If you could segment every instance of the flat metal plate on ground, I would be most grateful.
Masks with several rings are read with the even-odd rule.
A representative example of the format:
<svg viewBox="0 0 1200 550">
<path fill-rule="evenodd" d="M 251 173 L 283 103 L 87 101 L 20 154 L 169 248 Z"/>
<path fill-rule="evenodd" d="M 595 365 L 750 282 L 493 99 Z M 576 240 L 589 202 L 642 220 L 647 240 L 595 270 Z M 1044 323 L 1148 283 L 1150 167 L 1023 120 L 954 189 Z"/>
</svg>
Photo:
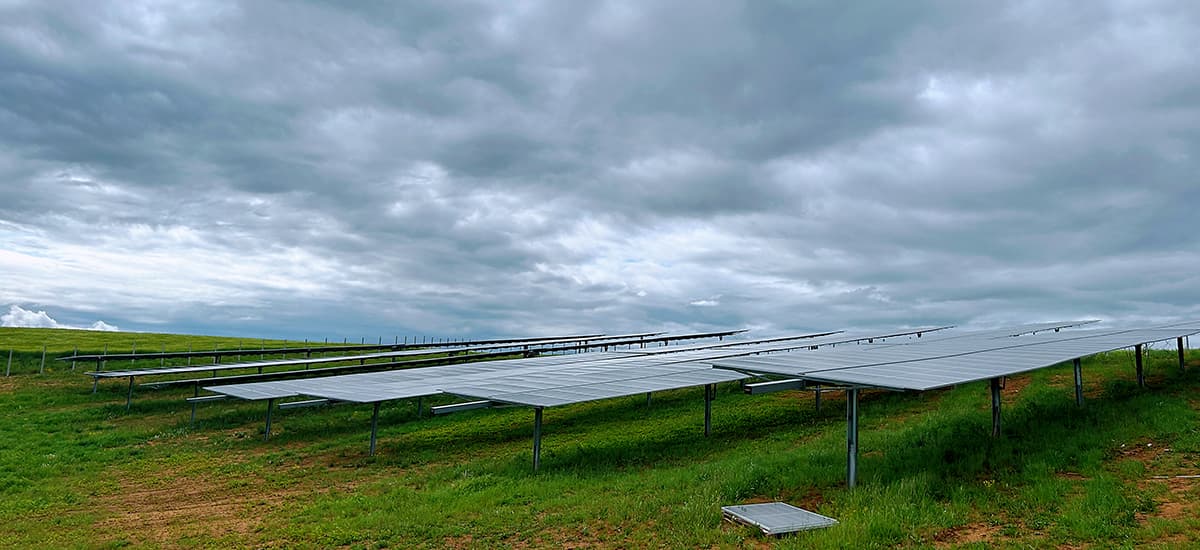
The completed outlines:
<svg viewBox="0 0 1200 550">
<path fill-rule="evenodd" d="M 758 527 L 767 535 L 780 535 L 795 532 L 828 527 L 837 524 L 837 520 L 781 502 L 727 506 L 722 507 L 723 517 L 730 521 Z"/>
</svg>

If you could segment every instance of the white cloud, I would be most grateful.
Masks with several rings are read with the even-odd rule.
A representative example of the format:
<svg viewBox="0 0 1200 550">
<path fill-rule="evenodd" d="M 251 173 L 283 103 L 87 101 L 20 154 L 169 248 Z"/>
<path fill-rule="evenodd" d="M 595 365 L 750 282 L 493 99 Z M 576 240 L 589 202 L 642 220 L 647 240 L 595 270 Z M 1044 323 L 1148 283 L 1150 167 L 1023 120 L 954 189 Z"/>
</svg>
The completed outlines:
<svg viewBox="0 0 1200 550">
<path fill-rule="evenodd" d="M 97 321 L 91 325 L 90 330 L 99 331 L 109 331 L 114 332 L 119 331 L 119 327 L 109 324 L 103 321 Z"/>
<path fill-rule="evenodd" d="M 50 328 L 107 331 L 119 331 L 118 327 L 102 321 L 96 321 L 89 327 L 80 327 L 67 325 L 60 323 L 43 310 L 31 311 L 14 304 L 10 306 L 9 313 L 0 316 L 0 327 L 21 328 Z"/>
</svg>

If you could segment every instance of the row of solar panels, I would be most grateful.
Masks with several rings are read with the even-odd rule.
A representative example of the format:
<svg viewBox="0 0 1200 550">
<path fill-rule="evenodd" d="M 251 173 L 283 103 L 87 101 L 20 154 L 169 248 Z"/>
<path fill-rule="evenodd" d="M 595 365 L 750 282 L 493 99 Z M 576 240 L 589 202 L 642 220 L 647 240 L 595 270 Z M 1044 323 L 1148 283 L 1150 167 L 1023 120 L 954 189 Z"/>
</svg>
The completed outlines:
<svg viewBox="0 0 1200 550">
<path fill-rule="evenodd" d="M 545 407 L 745 379 L 746 374 L 709 368 L 703 362 L 744 355 L 787 351 L 802 348 L 873 341 L 882 338 L 922 335 L 948 327 L 931 327 L 890 332 L 854 335 L 821 333 L 702 346 L 677 347 L 669 353 L 658 353 L 669 349 L 639 350 L 633 353 L 606 352 L 495 361 L 473 364 L 389 371 L 297 380 L 264 382 L 205 387 L 209 391 L 237 398 L 257 400 L 305 396 L 350 402 L 369 403 L 441 394 L 445 393 L 500 402 Z"/>
<path fill-rule="evenodd" d="M 258 369 L 280 367 L 309 366 L 322 364 L 385 359 L 398 359 L 444 353 L 455 354 L 512 349 L 543 349 L 565 344 L 619 342 L 627 344 L 660 340 L 661 331 L 618 335 L 605 335 L 535 340 L 525 340 L 518 342 L 505 342 L 448 348 L 427 348 L 351 355 L 339 355 L 315 358 L 279 359 L 231 363 L 220 365 L 195 365 L 87 372 L 89 376 L 104 378 L 117 378 L 166 374 L 181 374 L 219 370 Z M 742 331 L 726 331 L 717 333 L 702 333 L 686 336 L 698 338 L 724 336 L 735 334 Z M 305 349 L 291 350 L 303 353 Z M 246 355 L 255 355 L 252 351 Z M 151 358 L 158 357 L 147 354 Z"/>
<path fill-rule="evenodd" d="M 1118 330 L 1080 330 L 1027 335 L 1016 338 L 986 338 L 975 337 L 926 342 L 918 346 L 870 346 L 860 349 L 748 358 L 730 358 L 709 362 L 714 367 L 749 373 L 784 376 L 822 383 L 881 389 L 922 391 L 1018 374 L 1063 363 L 1078 358 L 1161 341 L 1181 339 L 1200 332 L 1200 323 L 1183 323 L 1171 326 Z"/>
</svg>

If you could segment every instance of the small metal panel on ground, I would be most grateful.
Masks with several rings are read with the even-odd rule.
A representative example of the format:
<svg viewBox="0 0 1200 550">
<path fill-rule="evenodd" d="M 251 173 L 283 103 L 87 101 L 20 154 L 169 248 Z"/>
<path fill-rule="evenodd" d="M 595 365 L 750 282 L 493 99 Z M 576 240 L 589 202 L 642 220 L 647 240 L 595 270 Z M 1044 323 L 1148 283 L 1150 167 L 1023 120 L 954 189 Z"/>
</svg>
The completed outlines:
<svg viewBox="0 0 1200 550">
<path fill-rule="evenodd" d="M 721 507 L 724 519 L 734 522 L 759 527 L 765 534 L 776 536 L 801 531 L 823 528 L 838 524 L 837 520 L 781 502 L 727 506 Z"/>
</svg>

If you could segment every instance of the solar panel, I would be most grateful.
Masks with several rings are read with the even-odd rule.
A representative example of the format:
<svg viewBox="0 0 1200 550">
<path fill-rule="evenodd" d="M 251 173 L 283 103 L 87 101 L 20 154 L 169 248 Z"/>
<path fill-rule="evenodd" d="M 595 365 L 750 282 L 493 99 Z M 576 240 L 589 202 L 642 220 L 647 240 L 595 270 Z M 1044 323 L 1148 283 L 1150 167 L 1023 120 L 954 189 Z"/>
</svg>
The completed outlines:
<svg viewBox="0 0 1200 550">
<path fill-rule="evenodd" d="M 611 353 L 599 352 L 586 354 L 560 355 L 419 368 L 303 379 L 262 382 L 204 387 L 208 391 L 248 400 L 276 399 L 303 395 L 355 402 L 375 402 L 443 393 L 437 386 L 444 383 L 481 376 L 500 371 L 528 367 L 546 366 L 563 363 L 602 360 L 607 357 L 616 358 L 625 356 Z"/>
<path fill-rule="evenodd" d="M 1146 329 L 1099 331 L 1079 331 L 1026 336 L 1016 340 L 976 340 L 948 345 L 932 344 L 907 348 L 894 347 L 872 351 L 855 350 L 840 354 L 793 354 L 754 358 L 723 359 L 713 362 L 714 366 L 744 371 L 786 375 L 821 382 L 902 390 L 926 390 L 1015 374 L 1050 366 L 1084 356 L 1200 333 L 1200 327 L 1183 327 L 1171 329 Z"/>
<path fill-rule="evenodd" d="M 904 390 L 928 390 L 976 381 L 1008 376 L 1055 365 L 1078 358 L 1164 340 L 1200 333 L 1200 327 L 1175 329 L 1144 329 L 1084 338 L 1053 341 L 1026 346 L 983 351 L 956 357 L 944 357 L 905 363 L 816 372 L 806 377 L 817 381 Z"/>
<path fill-rule="evenodd" d="M 949 338 L 912 345 L 871 345 L 848 348 L 828 348 L 805 353 L 795 353 L 721 360 L 713 363 L 716 367 L 789 376 L 803 376 L 809 372 L 890 364 L 964 355 L 987 350 L 1027 346 L 1044 342 L 1083 338 L 1104 334 L 1114 334 L 1126 331 L 1114 330 L 1105 331 L 1074 331 L 1051 333 L 1033 334 L 1014 338 L 998 336 L 991 332 L 966 338 Z"/>
<path fill-rule="evenodd" d="M 612 380 L 579 384 L 561 383 L 550 383 L 525 391 L 506 391 L 509 387 L 504 384 L 493 384 L 470 387 L 448 387 L 447 393 L 508 403 L 539 407 L 550 407 L 618 397 L 740 380 L 749 376 L 731 371 L 722 371 L 714 369 L 676 368 L 651 371 L 649 375 L 642 377 L 614 376 Z"/>
<path fill-rule="evenodd" d="M 780 535 L 794 532 L 828 527 L 837 524 L 837 520 L 781 502 L 728 506 L 722 507 L 723 516 L 729 520 L 759 527 L 766 535 Z"/>
</svg>

